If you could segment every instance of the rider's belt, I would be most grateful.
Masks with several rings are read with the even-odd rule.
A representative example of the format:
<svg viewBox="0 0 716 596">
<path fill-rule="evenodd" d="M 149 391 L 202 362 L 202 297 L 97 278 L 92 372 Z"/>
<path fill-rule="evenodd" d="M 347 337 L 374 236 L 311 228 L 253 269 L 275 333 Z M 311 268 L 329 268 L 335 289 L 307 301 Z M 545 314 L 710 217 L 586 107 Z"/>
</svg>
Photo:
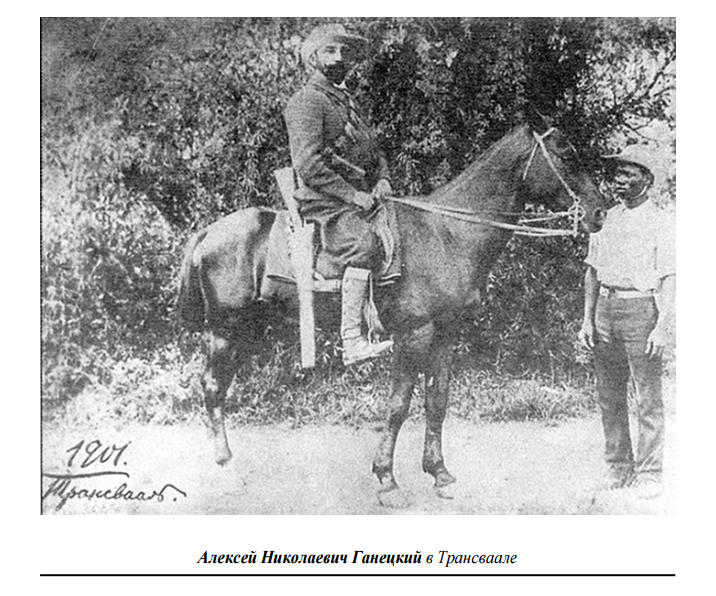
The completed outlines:
<svg viewBox="0 0 716 596">
<path fill-rule="evenodd" d="M 654 290 L 642 291 L 632 288 L 624 288 L 601 285 L 598 293 L 603 297 L 609 299 L 621 299 L 642 298 L 651 297 L 655 294 Z"/>
</svg>

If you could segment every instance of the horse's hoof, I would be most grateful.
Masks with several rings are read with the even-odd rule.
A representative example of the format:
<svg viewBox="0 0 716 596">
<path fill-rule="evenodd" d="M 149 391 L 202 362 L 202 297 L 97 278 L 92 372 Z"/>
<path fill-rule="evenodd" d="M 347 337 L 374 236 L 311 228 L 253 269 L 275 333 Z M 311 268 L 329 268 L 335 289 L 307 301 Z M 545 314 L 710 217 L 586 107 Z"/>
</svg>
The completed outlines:
<svg viewBox="0 0 716 596">
<path fill-rule="evenodd" d="M 439 471 L 435 478 L 434 490 L 438 497 L 445 499 L 454 499 L 455 497 L 456 478 L 451 475 L 445 468 L 444 470 Z"/>
<path fill-rule="evenodd" d="M 436 495 L 440 498 L 444 499 L 451 500 L 455 499 L 456 495 L 456 485 L 454 482 L 445 486 L 435 486 L 434 489 Z"/>
<path fill-rule="evenodd" d="M 456 478 L 450 474 L 447 470 L 443 468 L 435 474 L 435 487 L 439 488 L 448 486 L 457 482 Z"/>
<path fill-rule="evenodd" d="M 223 467 L 231 460 L 232 454 L 230 450 L 226 449 L 221 451 L 216 454 L 215 460 L 217 464 Z"/>
<path fill-rule="evenodd" d="M 401 489 L 396 487 L 385 490 L 379 490 L 377 494 L 378 500 L 382 506 L 393 509 L 402 509 L 406 508 L 411 504 Z"/>
</svg>

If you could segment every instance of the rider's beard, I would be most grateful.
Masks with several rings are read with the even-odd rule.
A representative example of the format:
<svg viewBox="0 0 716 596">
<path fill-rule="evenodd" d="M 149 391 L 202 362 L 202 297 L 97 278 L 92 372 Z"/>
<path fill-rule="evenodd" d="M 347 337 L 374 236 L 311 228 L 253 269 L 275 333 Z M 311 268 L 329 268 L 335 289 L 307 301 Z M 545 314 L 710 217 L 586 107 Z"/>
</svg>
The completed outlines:
<svg viewBox="0 0 716 596">
<path fill-rule="evenodd" d="M 337 62 L 333 64 L 325 65 L 322 69 L 323 74 L 335 85 L 340 85 L 345 79 L 348 71 L 346 64 L 342 62 Z"/>
</svg>

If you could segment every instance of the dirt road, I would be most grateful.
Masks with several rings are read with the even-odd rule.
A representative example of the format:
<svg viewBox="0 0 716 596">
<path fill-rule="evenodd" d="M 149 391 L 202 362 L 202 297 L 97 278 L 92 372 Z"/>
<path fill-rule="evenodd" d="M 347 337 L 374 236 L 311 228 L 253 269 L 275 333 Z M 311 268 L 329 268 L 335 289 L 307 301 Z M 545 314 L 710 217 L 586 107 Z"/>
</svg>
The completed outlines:
<svg viewBox="0 0 716 596">
<path fill-rule="evenodd" d="M 396 454 L 396 475 L 411 503 L 403 510 L 386 509 L 376 502 L 376 481 L 369 470 L 378 439 L 377 430 L 326 426 L 293 429 L 281 426 L 229 428 L 229 439 L 235 458 L 223 468 L 214 464 L 207 430 L 199 422 L 172 427 L 133 425 L 112 429 L 76 429 L 70 432 L 56 424 L 43 426 L 43 473 L 102 474 L 73 479 L 60 492 L 57 478 L 43 477 L 43 511 L 48 514 L 525 514 L 649 514 L 674 513 L 673 473 L 668 476 L 666 493 L 662 498 L 647 502 L 635 500 L 629 491 L 600 491 L 602 436 L 597 416 L 550 425 L 539 423 L 477 424 L 455 419 L 445 421 L 445 453 L 447 465 L 458 479 L 454 500 L 439 499 L 434 495 L 430 478 L 421 471 L 423 424 L 407 422 L 401 434 Z M 669 424 L 668 469 L 673 469 L 674 423 Z"/>
</svg>

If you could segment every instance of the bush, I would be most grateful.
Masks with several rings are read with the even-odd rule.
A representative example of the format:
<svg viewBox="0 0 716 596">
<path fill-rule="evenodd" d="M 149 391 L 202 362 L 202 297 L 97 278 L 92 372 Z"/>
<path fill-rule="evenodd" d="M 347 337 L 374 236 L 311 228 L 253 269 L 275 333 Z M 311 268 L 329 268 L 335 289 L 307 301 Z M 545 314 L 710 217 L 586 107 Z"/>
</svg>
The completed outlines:
<svg viewBox="0 0 716 596">
<path fill-rule="evenodd" d="M 159 336 L 164 342 L 170 331 L 170 308 L 174 301 L 174 278 L 178 264 L 181 235 L 174 232 L 154 207 L 128 194 L 121 184 L 118 168 L 121 163 L 122 144 L 119 139 L 119 118 L 97 123 L 92 118 L 84 122 L 82 133 L 76 136 L 48 133 L 43 136 L 43 155 L 46 165 L 43 170 L 42 223 L 42 341 L 45 396 L 54 398 L 75 393 L 88 383 L 104 380 L 101 368 L 107 350 L 120 354 L 125 345 L 151 346 Z"/>
</svg>

